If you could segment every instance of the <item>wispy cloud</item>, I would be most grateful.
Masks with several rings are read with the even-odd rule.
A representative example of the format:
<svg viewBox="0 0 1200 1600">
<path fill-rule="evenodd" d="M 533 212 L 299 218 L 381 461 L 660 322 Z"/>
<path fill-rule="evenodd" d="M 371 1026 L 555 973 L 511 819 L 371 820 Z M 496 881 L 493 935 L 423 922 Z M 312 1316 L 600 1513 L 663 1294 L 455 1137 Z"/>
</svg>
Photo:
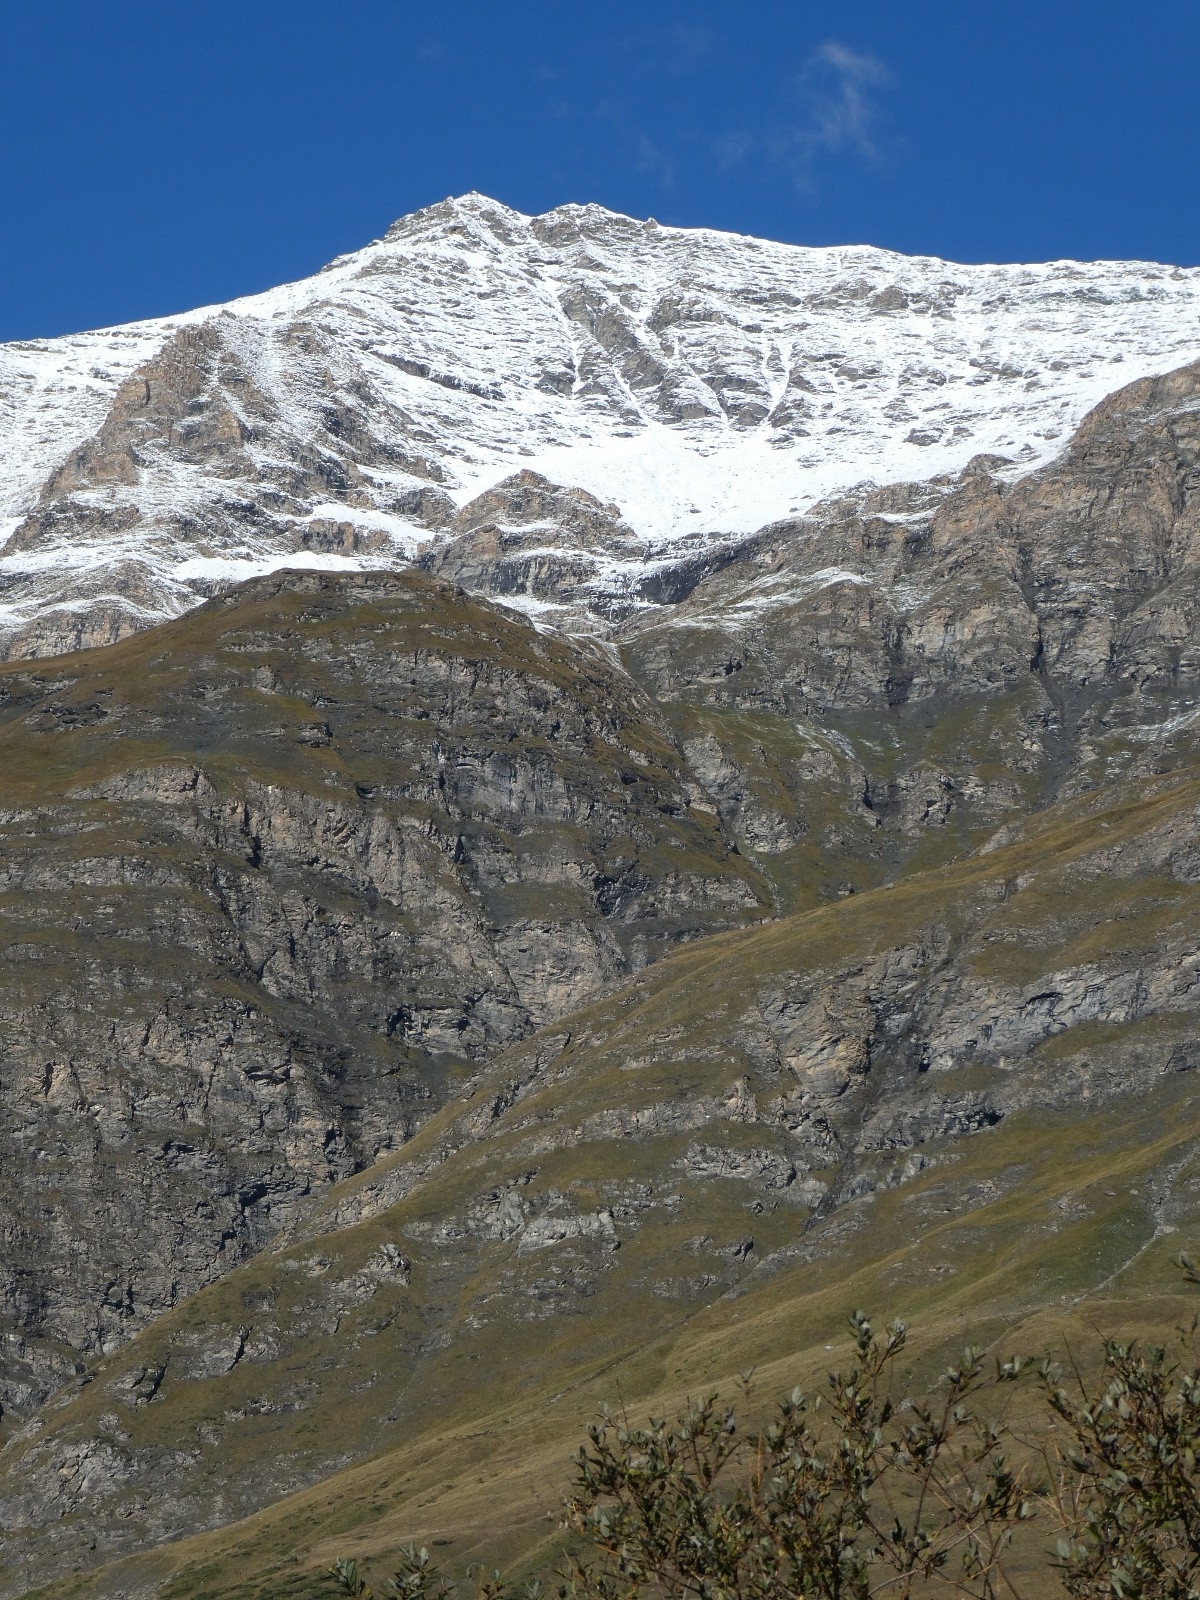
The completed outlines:
<svg viewBox="0 0 1200 1600">
<path fill-rule="evenodd" d="M 791 82 L 791 97 L 800 114 L 780 118 L 765 131 L 731 130 L 715 141 L 713 147 L 719 167 L 726 169 L 752 157 L 764 157 L 787 168 L 799 189 L 815 189 L 815 171 L 820 159 L 849 153 L 869 162 L 882 160 L 878 130 L 880 125 L 879 93 L 892 79 L 886 64 L 873 55 L 857 52 L 839 41 L 827 40 L 812 52 Z"/>
<path fill-rule="evenodd" d="M 592 114 L 596 121 L 607 126 L 614 148 L 620 148 L 635 170 L 647 176 L 659 187 L 667 191 L 674 187 L 679 170 L 679 153 L 671 145 L 647 133 L 637 109 L 626 101 L 605 98 L 595 103 Z"/>
<path fill-rule="evenodd" d="M 676 74 L 688 74 L 710 64 L 718 44 L 718 35 L 711 28 L 676 25 L 669 29 L 656 50 L 658 70 Z"/>
<path fill-rule="evenodd" d="M 876 111 L 871 92 L 888 82 L 889 74 L 883 63 L 874 56 L 859 53 L 832 39 L 822 44 L 807 60 L 801 76 L 801 90 L 808 102 L 811 124 L 796 131 L 811 150 L 836 152 L 851 148 L 871 161 L 878 157 L 874 134 Z"/>
<path fill-rule="evenodd" d="M 713 147 L 716 155 L 719 169 L 726 170 L 737 165 L 753 153 L 760 142 L 756 136 L 746 131 L 734 131 L 726 134 L 716 140 Z"/>
</svg>

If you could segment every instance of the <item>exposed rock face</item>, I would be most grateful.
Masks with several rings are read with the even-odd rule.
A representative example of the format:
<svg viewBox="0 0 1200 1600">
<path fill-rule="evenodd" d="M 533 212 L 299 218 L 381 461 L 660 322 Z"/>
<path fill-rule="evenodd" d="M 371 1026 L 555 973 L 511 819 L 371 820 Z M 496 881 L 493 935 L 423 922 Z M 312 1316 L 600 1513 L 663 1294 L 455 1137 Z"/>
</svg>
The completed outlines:
<svg viewBox="0 0 1200 1600">
<path fill-rule="evenodd" d="M 573 206 L 534 220 L 471 197 L 423 212 L 314 280 L 217 312 L 0 354 L 0 412 L 13 419 L 0 510 L 0 655 L 0 684 L 0 1405 L 0 1514 L 42 1576 L 237 1517 L 387 1443 L 390 1423 L 429 1426 L 450 1385 L 487 1390 L 509 1349 L 546 1372 L 584 1367 L 799 1262 L 837 1262 L 867 1203 L 959 1161 L 980 1132 L 1170 1090 L 1197 1066 L 1200 364 L 1140 376 L 1194 350 L 1200 276 L 1144 267 L 960 269 L 862 251 L 808 252 L 668 229 Z M 38 370 L 40 435 L 3 386 Z M 961 1210 L 981 1191 L 947 1176 L 939 1192 Z M 1083 414 L 1110 386 L 1109 359 L 1138 379 Z"/>
<path fill-rule="evenodd" d="M 672 711 L 690 758 L 728 824 L 759 851 L 779 853 L 804 839 L 803 870 L 817 866 L 831 886 L 874 859 L 880 876 L 914 854 L 978 844 L 1007 817 L 1130 771 L 1155 771 L 1191 748 L 1191 712 L 1200 697 L 1195 641 L 1197 608 L 1197 511 L 1200 501 L 1200 364 L 1124 388 L 1091 413 L 1057 462 L 1019 478 L 1000 462 L 983 458 L 953 482 L 866 492 L 760 534 L 663 618 L 642 612 L 623 625 L 629 668 Z"/>
<path fill-rule="evenodd" d="M 525 469 L 469 503 L 454 517 L 452 542 L 435 547 L 422 561 L 429 569 L 474 591 L 498 598 L 553 607 L 557 620 L 567 613 L 586 620 L 592 602 L 602 589 L 603 572 L 619 554 L 629 558 L 641 552 L 641 542 L 622 521 L 617 505 L 605 505 L 581 489 L 564 489 Z"/>
<path fill-rule="evenodd" d="M 754 883 L 710 812 L 689 810 L 690 780 L 650 705 L 600 651 L 549 637 L 428 577 L 286 575 L 258 581 L 167 631 L 58 664 L 51 675 L 10 668 L 0 676 L 0 1039 L 0 1204 L 7 1222 L 0 1251 L 4 1409 L 28 1409 L 81 1360 L 106 1350 L 272 1236 L 303 1195 L 352 1171 L 412 1134 L 457 1074 L 689 937 L 760 916 Z"/>
</svg>

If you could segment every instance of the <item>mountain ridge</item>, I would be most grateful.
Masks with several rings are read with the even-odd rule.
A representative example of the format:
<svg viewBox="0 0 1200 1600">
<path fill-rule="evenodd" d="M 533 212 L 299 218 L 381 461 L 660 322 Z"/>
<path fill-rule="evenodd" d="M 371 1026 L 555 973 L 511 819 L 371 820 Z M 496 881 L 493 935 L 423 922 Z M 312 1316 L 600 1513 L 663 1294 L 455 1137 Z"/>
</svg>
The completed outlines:
<svg viewBox="0 0 1200 1600">
<path fill-rule="evenodd" d="M 696 545 L 750 533 L 860 482 L 925 481 L 960 471 L 974 454 L 1008 454 L 1011 473 L 1036 467 L 1120 378 L 1139 378 L 1200 354 L 1200 271 L 1127 263 L 965 267 L 858 247 L 807 248 L 635 221 L 595 206 L 566 206 L 534 219 L 472 194 L 402 218 L 380 239 L 304 280 L 227 304 L 93 334 L 0 347 L 0 650 L 32 656 L 111 640 L 193 606 L 220 585 L 283 564 L 341 567 L 409 562 L 420 547 L 454 545 L 456 515 L 522 467 L 618 507 L 637 548 L 606 555 L 599 580 L 616 591 Z"/>
<path fill-rule="evenodd" d="M 865 1301 L 918 1319 L 933 1348 L 952 1352 L 965 1336 L 1061 1338 L 1046 1307 L 1080 1328 L 1099 1310 L 1130 1328 L 1173 1313 L 1167 1254 L 1200 1220 L 1200 1113 L 1195 1092 L 1196 885 L 1189 865 L 1200 793 L 1193 770 L 1035 818 L 1019 839 L 886 890 L 688 947 L 487 1064 L 407 1145 L 327 1192 L 289 1232 L 86 1370 L 0 1454 L 0 1506 L 10 1528 L 10 1586 L 74 1569 L 79 1594 L 122 1593 L 124 1557 L 151 1592 L 208 1593 L 216 1573 L 186 1551 L 218 1552 L 219 1594 L 319 1593 L 334 1539 L 383 1561 L 412 1536 L 451 1542 L 455 1561 L 545 1558 L 574 1435 L 617 1382 L 630 1408 L 734 1381 L 739 1368 L 762 1364 L 780 1385 L 820 1374 L 847 1311 Z M 535 1515 L 525 1515 L 524 1462 L 508 1446 L 531 1434 L 543 1442 Z M 230 1522 L 232 1528 L 173 1552 L 176 1537 Z M 1106 884 L 1109 913 L 1097 928 L 1089 893 Z M 953 1047 L 921 1056 L 930 1028 Z"/>
</svg>

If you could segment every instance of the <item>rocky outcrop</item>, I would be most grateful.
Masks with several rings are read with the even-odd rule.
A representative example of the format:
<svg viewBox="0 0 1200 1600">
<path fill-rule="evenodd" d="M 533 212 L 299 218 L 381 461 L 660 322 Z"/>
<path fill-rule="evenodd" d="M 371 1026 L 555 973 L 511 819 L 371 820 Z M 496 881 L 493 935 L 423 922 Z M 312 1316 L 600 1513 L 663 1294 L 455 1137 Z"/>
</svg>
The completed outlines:
<svg viewBox="0 0 1200 1600">
<path fill-rule="evenodd" d="M 454 517 L 451 542 L 437 545 L 423 558 L 422 565 L 439 575 L 459 583 L 472 592 L 550 609 L 557 623 L 572 618 L 586 626 L 592 604 L 600 597 L 604 572 L 616 560 L 640 553 L 641 543 L 621 519 L 618 506 L 604 504 L 582 490 L 563 488 L 526 469 L 469 503 Z"/>
<path fill-rule="evenodd" d="M 1124 388 L 1093 411 L 1052 466 L 1019 476 L 1002 459 L 982 458 L 954 480 L 863 492 L 759 534 L 664 617 L 643 613 L 624 624 L 624 660 L 672 715 L 695 767 L 728 825 L 763 854 L 777 854 L 801 843 L 800 870 L 821 872 L 828 892 L 872 861 L 875 883 L 915 856 L 926 860 L 978 844 L 1007 818 L 1123 773 L 1160 771 L 1191 749 L 1191 711 L 1200 692 L 1194 649 L 1200 461 L 1200 365 Z"/>
<path fill-rule="evenodd" d="M 691 937 L 760 916 L 755 882 L 709 812 L 689 810 L 690 778 L 649 703 L 598 648 L 577 649 L 423 575 L 346 578 L 293 574 L 258 581 L 166 631 L 73 661 L 50 676 L 13 667 L 0 675 L 0 940 L 6 977 L 0 994 L 1 1386 L 5 1411 L 28 1411 L 81 1362 L 105 1351 L 273 1237 L 303 1198 L 402 1143 L 474 1064 Z"/>
<path fill-rule="evenodd" d="M 1102 1279 L 1162 1227 L 1196 1219 L 1196 1020 L 1200 1005 L 1195 848 L 1200 799 L 1194 775 L 1057 808 L 976 858 L 805 914 L 687 948 L 486 1064 L 407 1145 L 313 1199 L 278 1242 L 96 1364 L 0 1456 L 0 1499 L 13 1563 L 40 1559 L 42 1581 L 77 1562 L 100 1563 L 248 1513 L 353 1461 L 444 1435 L 446 1418 L 503 1416 L 536 1383 L 554 1405 L 583 1370 L 609 1383 L 613 1361 L 632 1348 L 639 1362 L 692 1317 L 702 1351 L 741 1317 L 775 1360 L 800 1315 L 842 1316 L 841 1279 L 874 1259 L 889 1294 L 903 1295 L 915 1253 L 932 1252 L 923 1272 L 963 1273 L 975 1309 L 980 1253 L 1030 1262 L 1020 1304 Z M 1141 1118 L 1156 1212 L 1131 1239 L 1130 1148 L 1114 1129 Z M 1113 1211 L 1054 1267 L 1047 1246 L 1068 1217 L 1088 1217 L 1108 1199 Z M 788 1312 L 789 1274 L 807 1269 L 804 1310 Z M 961 1218 L 965 1240 L 948 1263 L 948 1219 Z M 1063 1194 L 1058 1167 L 1083 1169 Z"/>
<path fill-rule="evenodd" d="M 960 269 L 860 252 L 800 252 L 666 229 L 575 206 L 531 220 L 473 196 L 421 213 L 309 284 L 167 325 L 117 331 L 85 397 L 49 384 L 45 460 L 30 441 L 1 495 L 0 739 L 0 1516 L 36 1580 L 246 1514 L 440 1416 L 451 1390 L 502 1408 L 534 1372 L 578 1375 L 803 1261 L 835 1272 L 869 1205 L 938 1171 L 920 1217 L 1014 1191 L 1012 1172 L 963 1180 L 982 1133 L 1170 1096 L 1196 1067 L 1196 947 L 1200 365 L 1136 380 L 1066 429 L 1110 386 L 1100 357 L 1136 372 L 1187 343 L 1179 317 L 1200 280 L 1147 268 Z"/>
</svg>

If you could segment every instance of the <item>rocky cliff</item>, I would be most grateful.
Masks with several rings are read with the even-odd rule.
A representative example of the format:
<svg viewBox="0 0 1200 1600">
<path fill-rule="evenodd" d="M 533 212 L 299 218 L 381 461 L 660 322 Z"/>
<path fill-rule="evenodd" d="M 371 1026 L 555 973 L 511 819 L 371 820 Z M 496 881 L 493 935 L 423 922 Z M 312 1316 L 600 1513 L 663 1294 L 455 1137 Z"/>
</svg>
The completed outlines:
<svg viewBox="0 0 1200 1600">
<path fill-rule="evenodd" d="M 422 575 L 299 575 L 262 579 L 180 623 L 110 650 L 57 661 L 51 674 L 11 668 L 0 674 L 0 1040 L 2 1399 L 6 1414 L 28 1412 L 68 1375 L 270 1240 L 305 1196 L 404 1142 L 473 1065 L 686 940 L 761 917 L 758 882 L 705 806 L 654 709 L 598 648 L 578 648 Z"/>
<path fill-rule="evenodd" d="M 693 765 L 729 826 L 763 859 L 789 896 L 883 882 L 907 862 L 931 862 L 983 844 L 995 829 L 1039 806 L 1129 775 L 1162 771 L 1192 750 L 1200 690 L 1196 646 L 1200 448 L 1200 365 L 1123 388 L 1090 413 L 1054 463 L 1027 475 L 994 458 L 979 458 L 953 479 L 856 493 L 748 539 L 663 616 L 640 610 L 618 628 L 625 662 L 669 713 Z"/>
<path fill-rule="evenodd" d="M 386 1567 L 409 1537 L 449 1544 L 454 1562 L 552 1551 L 557 1503 L 578 1429 L 604 1397 L 660 1406 L 761 1363 L 771 1385 L 822 1371 L 850 1306 L 886 1304 L 955 1348 L 966 1326 L 1020 1350 L 1048 1336 L 1031 1321 L 1049 1304 L 1088 1323 L 1176 1315 L 1167 1257 L 1200 1228 L 1200 1106 L 1195 1087 L 1200 970 L 1196 841 L 1200 788 L 1194 769 L 1090 804 L 1057 806 L 984 854 L 795 917 L 692 944 L 487 1064 L 404 1146 L 295 1211 L 287 1235 L 87 1369 L 0 1455 L 0 1501 L 11 1590 L 94 1567 L 88 1594 L 152 1591 L 174 1572 L 170 1593 L 321 1592 L 324 1566 L 349 1548 Z M 269 1517 L 173 1552 L 163 1542 L 233 1521 L 280 1501 Z"/>
</svg>

